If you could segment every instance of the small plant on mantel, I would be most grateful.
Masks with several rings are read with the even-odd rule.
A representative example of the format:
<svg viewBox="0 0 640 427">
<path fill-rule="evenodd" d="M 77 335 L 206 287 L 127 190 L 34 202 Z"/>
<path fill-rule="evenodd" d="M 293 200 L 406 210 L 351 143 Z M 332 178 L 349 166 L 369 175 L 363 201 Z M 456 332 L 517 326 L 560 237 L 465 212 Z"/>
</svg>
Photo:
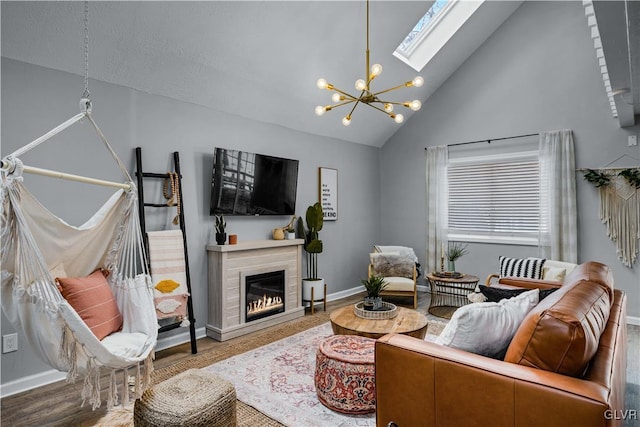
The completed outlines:
<svg viewBox="0 0 640 427">
<path fill-rule="evenodd" d="M 226 240 L 226 222 L 223 215 L 221 214 L 215 216 L 215 220 L 216 240 L 217 244 L 221 245 L 225 244 Z"/>
</svg>

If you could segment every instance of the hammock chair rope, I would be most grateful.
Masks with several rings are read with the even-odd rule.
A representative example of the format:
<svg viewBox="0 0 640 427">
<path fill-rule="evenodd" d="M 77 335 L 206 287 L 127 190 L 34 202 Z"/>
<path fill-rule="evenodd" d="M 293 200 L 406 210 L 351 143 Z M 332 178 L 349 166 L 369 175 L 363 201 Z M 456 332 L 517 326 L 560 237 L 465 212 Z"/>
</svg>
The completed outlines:
<svg viewBox="0 0 640 427">
<path fill-rule="evenodd" d="M 115 371 L 144 364 L 144 371 L 135 370 L 139 394 L 149 385 L 157 333 L 157 326 L 151 281 L 140 229 L 136 191 L 118 190 L 92 218 L 80 227 L 72 227 L 42 206 L 24 186 L 22 162 L 17 158 L 83 118 L 87 118 L 128 182 L 130 189 L 135 189 L 131 176 L 92 117 L 90 111 L 86 111 L 68 120 L 46 134 L 12 153 L 7 159 L 13 166 L 10 170 L 3 168 L 0 175 L 0 213 L 2 248 L 2 304 L 5 314 L 17 328 L 22 327 L 32 347 L 44 361 L 58 370 L 67 371 L 67 380 L 72 382 L 80 375 L 84 376 L 82 398 L 90 403 L 94 409 L 100 406 L 100 367 L 104 366 Z M 106 343 L 111 336 L 100 342 L 60 293 L 50 270 L 64 257 L 64 267 L 71 276 L 85 276 L 95 269 L 105 267 L 110 273 L 108 280 L 123 318 L 123 328 L 116 338 Z M 123 355 L 121 346 L 133 338 L 137 339 L 137 348 Z M 108 407 L 117 404 L 118 393 L 114 391 L 108 395 Z M 64 250 L 73 250 L 75 255 L 65 255 Z M 89 260 L 88 265 L 78 265 L 80 260 Z M 128 395 L 125 382 L 122 397 Z M 110 387 L 116 388 L 114 379 Z"/>
<path fill-rule="evenodd" d="M 149 384 L 158 330 L 151 282 L 139 223 L 137 195 L 131 176 L 92 117 L 88 78 L 89 17 L 88 0 L 84 1 L 84 36 L 85 86 L 80 105 L 81 112 L 3 159 L 0 171 L 0 237 L 1 253 L 0 275 L 3 312 L 16 328 L 21 328 L 34 351 L 46 363 L 59 370 L 67 372 L 67 380 L 73 382 L 79 376 L 84 376 L 81 397 L 95 409 L 101 405 L 100 371 L 102 366 L 111 369 L 108 399 L 108 408 L 118 403 L 116 370 L 124 370 L 123 403 L 128 401 L 128 368 L 136 367 L 135 396 L 139 398 Z M 127 180 L 126 185 L 24 166 L 19 157 L 86 117 Z M 118 190 L 83 226 L 73 227 L 57 217 L 38 202 L 23 184 L 23 172 L 34 173 L 102 185 L 125 188 Z M 121 332 L 112 333 L 100 341 L 60 292 L 50 269 L 62 265 L 72 278 L 85 276 L 101 267 L 110 271 L 107 280 L 123 319 Z"/>
</svg>

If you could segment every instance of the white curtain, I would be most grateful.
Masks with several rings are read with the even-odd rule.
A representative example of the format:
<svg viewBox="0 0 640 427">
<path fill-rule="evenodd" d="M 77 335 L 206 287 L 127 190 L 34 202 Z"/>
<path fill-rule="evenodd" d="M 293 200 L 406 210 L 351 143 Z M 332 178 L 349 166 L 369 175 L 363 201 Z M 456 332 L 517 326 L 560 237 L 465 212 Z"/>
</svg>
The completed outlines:
<svg viewBox="0 0 640 427">
<path fill-rule="evenodd" d="M 427 241 L 426 252 L 427 256 L 425 272 L 429 273 L 435 271 L 439 271 L 442 254 L 442 248 L 447 246 L 448 208 L 448 183 L 447 179 L 448 149 L 446 145 L 428 147 L 426 153 L 426 190 L 427 212 Z"/>
<path fill-rule="evenodd" d="M 561 130 L 541 133 L 539 142 L 540 176 L 540 230 L 539 241 L 540 257 L 568 262 L 577 263 L 577 222 L 576 199 L 575 164 L 573 135 L 571 130 Z"/>
</svg>

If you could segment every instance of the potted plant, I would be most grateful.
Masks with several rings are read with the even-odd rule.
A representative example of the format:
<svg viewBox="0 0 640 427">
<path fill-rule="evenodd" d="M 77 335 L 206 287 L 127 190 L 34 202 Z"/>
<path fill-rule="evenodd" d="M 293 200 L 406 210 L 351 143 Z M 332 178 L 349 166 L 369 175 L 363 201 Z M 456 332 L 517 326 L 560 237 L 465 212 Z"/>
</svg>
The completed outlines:
<svg viewBox="0 0 640 427">
<path fill-rule="evenodd" d="M 463 245 L 457 242 L 452 242 L 454 243 L 450 244 L 448 250 L 446 254 L 448 261 L 448 271 L 452 272 L 456 272 L 455 265 L 455 261 L 464 255 L 468 253 L 467 248 L 468 245 Z"/>
<path fill-rule="evenodd" d="M 323 213 L 321 204 L 319 202 L 307 208 L 305 217 L 306 219 L 306 228 L 302 217 L 299 218 L 297 224 L 298 233 L 304 240 L 304 248 L 307 254 L 307 262 L 306 266 L 307 276 L 302 280 L 303 290 L 302 300 L 306 301 L 311 301 L 312 288 L 314 296 L 323 295 L 324 287 L 324 279 L 318 277 L 318 270 L 317 257 L 323 250 L 323 243 L 319 238 L 319 231 L 321 231 L 323 226 Z"/>
<path fill-rule="evenodd" d="M 286 231 L 287 235 L 287 239 L 288 239 L 292 240 L 296 238 L 295 228 L 292 225 L 288 227 Z"/>
<path fill-rule="evenodd" d="M 379 309 L 382 305 L 382 299 L 379 294 L 387 287 L 387 283 L 383 277 L 374 275 L 371 275 L 369 278 L 361 281 L 367 292 L 367 296 L 363 303 L 363 309 L 370 311 Z"/>
<path fill-rule="evenodd" d="M 216 241 L 218 245 L 224 245 L 226 241 L 226 222 L 222 214 L 217 216 L 216 214 L 215 219 Z"/>
</svg>

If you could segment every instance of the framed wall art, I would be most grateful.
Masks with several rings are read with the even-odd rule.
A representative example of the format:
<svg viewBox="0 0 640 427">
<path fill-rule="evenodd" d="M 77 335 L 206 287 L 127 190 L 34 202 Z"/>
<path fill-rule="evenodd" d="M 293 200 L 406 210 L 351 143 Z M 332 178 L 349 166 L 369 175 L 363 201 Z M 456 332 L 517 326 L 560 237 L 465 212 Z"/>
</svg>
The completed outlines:
<svg viewBox="0 0 640 427">
<path fill-rule="evenodd" d="M 319 167 L 319 197 L 323 212 L 323 221 L 334 221 L 338 219 L 338 173 L 337 169 Z"/>
</svg>

